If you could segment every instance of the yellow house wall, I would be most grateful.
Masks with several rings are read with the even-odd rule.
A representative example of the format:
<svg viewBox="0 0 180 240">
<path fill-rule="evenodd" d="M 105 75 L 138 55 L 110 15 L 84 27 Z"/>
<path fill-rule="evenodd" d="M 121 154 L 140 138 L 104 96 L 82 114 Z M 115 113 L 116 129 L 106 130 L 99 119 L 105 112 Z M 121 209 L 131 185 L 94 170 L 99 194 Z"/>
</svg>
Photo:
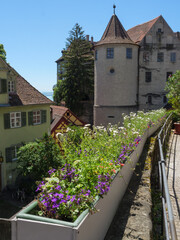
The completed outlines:
<svg viewBox="0 0 180 240">
<path fill-rule="evenodd" d="M 0 150 L 2 154 L 4 160 L 1 166 L 1 175 L 2 177 L 1 182 L 2 188 L 6 186 L 8 184 L 12 184 L 15 180 L 17 173 L 15 169 L 17 164 L 16 162 L 6 163 L 5 153 L 5 149 L 13 145 L 16 145 L 23 142 L 27 143 L 33 141 L 37 138 L 41 138 L 45 132 L 50 134 L 50 106 L 48 105 L 29 105 L 31 106 L 27 106 L 5 107 L 0 107 Z M 5 113 L 9 113 L 11 112 L 26 112 L 26 126 L 17 128 L 4 129 L 4 115 Z M 46 123 L 30 126 L 28 124 L 28 113 L 29 111 L 33 111 L 36 110 L 47 110 L 47 116 Z"/>
</svg>

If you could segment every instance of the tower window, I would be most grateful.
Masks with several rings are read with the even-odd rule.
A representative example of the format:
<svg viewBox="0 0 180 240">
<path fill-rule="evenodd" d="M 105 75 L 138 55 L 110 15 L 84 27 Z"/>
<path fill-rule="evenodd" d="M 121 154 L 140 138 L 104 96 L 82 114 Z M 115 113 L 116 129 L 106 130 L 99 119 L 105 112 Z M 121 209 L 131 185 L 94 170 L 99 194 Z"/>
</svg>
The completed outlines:
<svg viewBox="0 0 180 240">
<path fill-rule="evenodd" d="M 107 48 L 107 59 L 111 59 L 114 58 L 114 48 Z"/>
<path fill-rule="evenodd" d="M 132 59 L 132 48 L 126 48 L 126 58 L 128 59 Z"/>
<path fill-rule="evenodd" d="M 163 62 L 164 60 L 164 53 L 163 52 L 159 52 L 157 55 L 157 62 Z"/>
<path fill-rule="evenodd" d="M 151 72 L 146 72 L 145 75 L 145 81 L 147 82 L 151 82 L 152 78 L 151 77 Z"/>
<path fill-rule="evenodd" d="M 170 58 L 171 62 L 176 62 L 176 53 L 174 52 L 172 52 L 170 56 L 171 60 Z"/>
<path fill-rule="evenodd" d="M 112 67 L 110 70 L 110 73 L 114 73 L 115 71 Z"/>
</svg>

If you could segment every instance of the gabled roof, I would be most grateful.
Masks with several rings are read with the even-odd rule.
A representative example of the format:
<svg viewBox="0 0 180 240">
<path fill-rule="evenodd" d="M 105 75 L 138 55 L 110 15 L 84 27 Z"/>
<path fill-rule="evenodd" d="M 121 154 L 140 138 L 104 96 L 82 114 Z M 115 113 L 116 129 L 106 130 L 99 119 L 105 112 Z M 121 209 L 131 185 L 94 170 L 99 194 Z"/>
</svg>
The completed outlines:
<svg viewBox="0 0 180 240">
<path fill-rule="evenodd" d="M 7 68 L 9 70 L 13 72 L 16 77 L 15 76 L 16 82 L 16 92 L 10 93 L 9 94 L 9 104 L 12 106 L 32 105 L 41 104 L 53 104 L 53 102 L 41 93 L 29 83 L 13 68 L 1 58 L 0 59 Z"/>
<path fill-rule="evenodd" d="M 101 45 L 104 44 L 112 43 L 113 44 L 122 43 L 135 44 L 130 38 L 128 34 L 124 28 L 116 15 L 114 13 L 111 18 L 100 41 L 95 44 L 95 46 Z"/>
<path fill-rule="evenodd" d="M 131 39 L 136 43 L 140 43 L 148 32 L 149 32 L 152 27 L 155 23 L 161 16 L 158 17 L 152 20 L 142 24 L 136 26 L 128 30 L 127 32 Z"/>
<path fill-rule="evenodd" d="M 27 105 L 42 104 L 52 104 L 53 102 L 41 93 L 24 79 L 24 78 L 19 75 L 16 80 L 16 95 L 18 96 L 14 96 L 12 98 L 13 101 L 14 99 L 14 97 L 16 98 L 18 97 L 23 105 Z"/>
<path fill-rule="evenodd" d="M 51 133 L 55 132 L 61 121 L 65 121 L 67 125 L 68 124 L 70 123 L 73 124 L 74 124 L 78 126 L 82 126 L 86 124 L 81 120 L 69 109 L 65 107 L 52 105 L 50 106 L 52 113 L 52 118 L 51 129 Z"/>
</svg>

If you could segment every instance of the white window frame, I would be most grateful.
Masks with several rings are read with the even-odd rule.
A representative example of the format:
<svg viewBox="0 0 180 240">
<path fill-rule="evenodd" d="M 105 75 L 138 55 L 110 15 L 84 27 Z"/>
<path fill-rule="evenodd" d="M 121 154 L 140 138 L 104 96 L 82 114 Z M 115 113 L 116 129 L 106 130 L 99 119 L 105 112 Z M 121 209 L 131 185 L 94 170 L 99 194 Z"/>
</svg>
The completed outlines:
<svg viewBox="0 0 180 240">
<path fill-rule="evenodd" d="M 14 81 L 8 81 L 8 92 L 14 92 L 15 88 Z"/>
<path fill-rule="evenodd" d="M 21 112 L 11 112 L 10 115 L 10 127 L 13 128 L 21 127 L 22 122 L 20 121 L 22 121 L 21 118 Z"/>
<path fill-rule="evenodd" d="M 14 157 L 14 159 L 12 155 L 12 161 L 16 161 L 17 159 L 17 154 L 18 146 L 14 146 L 13 151 Z"/>
<path fill-rule="evenodd" d="M 41 110 L 37 110 L 33 111 L 33 125 L 36 125 L 41 124 Z"/>
</svg>

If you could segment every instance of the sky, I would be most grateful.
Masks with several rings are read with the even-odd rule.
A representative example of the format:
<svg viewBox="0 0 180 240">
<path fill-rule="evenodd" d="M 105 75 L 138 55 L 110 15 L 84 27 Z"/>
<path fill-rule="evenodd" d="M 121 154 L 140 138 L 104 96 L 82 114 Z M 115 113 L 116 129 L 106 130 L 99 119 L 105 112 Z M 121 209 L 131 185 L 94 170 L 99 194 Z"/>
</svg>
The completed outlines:
<svg viewBox="0 0 180 240">
<path fill-rule="evenodd" d="M 180 31 L 180 0 L 152 0 L 148 1 L 142 0 L 137 1 L 133 0 L 126 1 L 110 0 L 25 0 L 0 0 L 1 11 L 0 16 L 1 29 L 0 34 L 0 43 L 3 44 L 6 52 L 7 62 L 23 77 L 32 85 L 41 92 L 52 91 L 53 85 L 56 84 L 56 65 L 55 61 L 61 56 L 61 51 L 66 45 L 66 40 L 75 24 L 77 23 L 83 28 L 85 35 L 93 36 L 94 41 L 99 41 L 113 13 L 113 4 L 116 4 L 116 14 L 119 19 L 126 30 L 162 15 L 174 32 Z"/>
</svg>

